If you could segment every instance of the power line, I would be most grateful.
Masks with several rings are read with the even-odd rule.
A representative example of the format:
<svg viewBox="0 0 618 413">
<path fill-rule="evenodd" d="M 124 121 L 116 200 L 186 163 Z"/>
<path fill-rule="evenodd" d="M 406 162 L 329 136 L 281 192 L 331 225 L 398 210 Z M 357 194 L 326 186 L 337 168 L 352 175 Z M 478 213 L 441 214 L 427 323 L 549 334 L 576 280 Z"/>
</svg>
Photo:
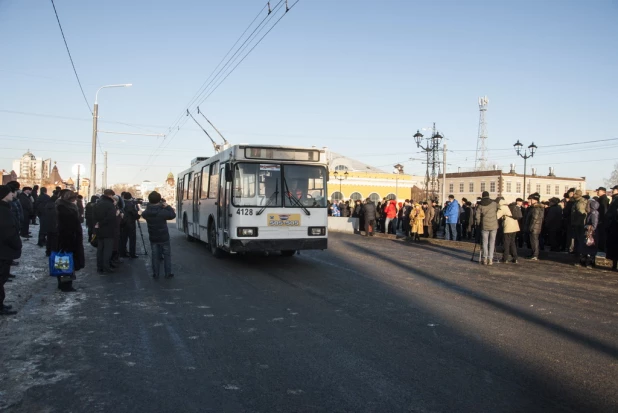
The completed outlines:
<svg viewBox="0 0 618 413">
<path fill-rule="evenodd" d="M 198 93 L 198 99 L 207 92 L 208 88 L 214 83 L 219 75 L 239 56 L 238 52 L 242 53 L 250 44 L 246 43 L 252 41 L 266 26 L 262 25 L 274 16 L 269 7 L 269 13 L 245 40 L 237 50 L 219 70 L 212 79 L 207 83 L 206 87 L 199 88 L 204 90 Z M 257 42 L 253 46 L 231 70 L 216 85 L 200 102 L 197 106 L 203 103 L 231 74 L 246 58 L 264 38 L 279 22 L 300 0 L 298 0 L 289 8 L 286 1 L 286 10 L 281 16 Z M 142 170 L 145 171 L 149 168 L 150 162 L 157 158 L 163 149 L 167 148 L 179 131 L 181 126 L 177 124 L 182 122 L 183 124 L 187 121 L 180 116 L 175 122 L 170 129 L 176 127 L 171 136 L 166 136 L 155 150 L 147 162 L 147 166 Z M 280 0 L 272 11 L 277 10 L 283 3 L 284 0 Z M 257 16 L 249 26 L 243 33 L 246 33 L 256 19 Z M 195 97 L 189 105 L 190 106 L 196 101 Z M 252 36 L 257 32 L 256 36 Z"/>
<path fill-rule="evenodd" d="M 92 115 L 92 111 L 88 101 L 86 97 L 80 80 L 75 67 L 68 45 L 64 34 L 54 2 L 54 0 L 51 1 L 56 17 L 64 42 L 70 61 L 80 89 L 85 102 L 86 102 L 89 111 Z"/>
</svg>

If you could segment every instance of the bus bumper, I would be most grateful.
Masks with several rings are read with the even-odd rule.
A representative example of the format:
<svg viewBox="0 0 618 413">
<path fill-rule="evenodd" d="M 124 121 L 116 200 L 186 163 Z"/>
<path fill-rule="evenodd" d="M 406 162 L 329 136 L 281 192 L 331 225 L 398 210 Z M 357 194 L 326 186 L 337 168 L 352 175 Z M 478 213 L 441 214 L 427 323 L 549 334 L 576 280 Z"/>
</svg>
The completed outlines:
<svg viewBox="0 0 618 413">
<path fill-rule="evenodd" d="M 287 250 L 323 250 L 327 249 L 328 238 L 308 238 L 306 239 L 282 239 L 268 240 L 246 239 L 234 239 L 230 240 L 230 252 L 271 252 Z"/>
</svg>

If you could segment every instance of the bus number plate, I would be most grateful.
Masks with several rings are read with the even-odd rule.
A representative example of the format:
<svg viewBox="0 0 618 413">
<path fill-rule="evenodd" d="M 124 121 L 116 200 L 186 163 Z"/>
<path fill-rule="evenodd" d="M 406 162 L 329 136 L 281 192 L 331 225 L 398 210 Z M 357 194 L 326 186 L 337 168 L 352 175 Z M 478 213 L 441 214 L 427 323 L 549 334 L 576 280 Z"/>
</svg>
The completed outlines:
<svg viewBox="0 0 618 413">
<path fill-rule="evenodd" d="M 279 227 L 300 226 L 300 214 L 268 214 L 268 226 Z"/>
</svg>

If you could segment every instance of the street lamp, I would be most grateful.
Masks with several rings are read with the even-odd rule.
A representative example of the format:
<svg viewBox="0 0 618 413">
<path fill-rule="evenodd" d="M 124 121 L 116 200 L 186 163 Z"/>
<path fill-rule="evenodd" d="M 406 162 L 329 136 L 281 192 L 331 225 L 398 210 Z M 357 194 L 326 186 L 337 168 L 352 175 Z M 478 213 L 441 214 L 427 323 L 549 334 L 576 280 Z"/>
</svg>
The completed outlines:
<svg viewBox="0 0 618 413">
<path fill-rule="evenodd" d="M 347 179 L 348 177 L 348 173 L 346 170 L 345 173 L 344 172 L 343 176 L 339 176 L 339 174 L 336 170 L 333 174 L 333 175 L 340 183 L 340 189 L 339 193 L 341 194 L 343 200 L 342 187 L 341 189 L 342 181 Z"/>
<path fill-rule="evenodd" d="M 394 165 L 394 169 L 393 173 L 397 175 L 396 178 L 396 193 L 395 191 L 396 201 L 398 198 L 398 176 L 401 174 L 403 174 L 403 170 L 404 166 L 398 163 L 399 164 Z"/>
<path fill-rule="evenodd" d="M 439 152 L 441 143 L 443 136 L 435 130 L 435 123 L 434 123 L 432 135 L 431 137 L 426 139 L 427 141 L 426 145 L 422 145 L 422 140 L 424 136 L 418 129 L 417 132 L 413 137 L 418 148 L 420 148 L 425 151 L 427 160 L 426 173 L 426 199 L 429 199 L 429 193 L 430 181 L 431 183 L 431 191 L 433 196 L 436 191 L 437 182 L 436 175 L 437 174 L 436 170 L 439 164 Z M 431 173 L 430 175 L 429 168 L 430 163 L 431 165 Z M 431 161 L 430 158 L 430 153 L 431 155 Z"/>
<path fill-rule="evenodd" d="M 101 89 L 106 88 L 125 87 L 129 87 L 133 84 L 116 84 L 114 85 L 108 85 L 100 87 L 97 91 L 95 95 L 94 107 L 93 114 L 93 129 L 91 163 L 91 168 L 89 192 L 89 197 L 95 194 L 96 188 L 96 148 L 97 138 L 98 116 L 98 94 Z"/>
<path fill-rule="evenodd" d="M 523 145 L 518 140 L 514 145 L 517 155 L 524 159 L 524 171 L 523 194 L 523 199 L 526 199 L 525 195 L 526 191 L 526 177 L 527 159 L 533 157 L 537 148 L 533 141 L 530 146 L 522 152 Z M 528 152 L 529 149 L 529 154 Z"/>
</svg>

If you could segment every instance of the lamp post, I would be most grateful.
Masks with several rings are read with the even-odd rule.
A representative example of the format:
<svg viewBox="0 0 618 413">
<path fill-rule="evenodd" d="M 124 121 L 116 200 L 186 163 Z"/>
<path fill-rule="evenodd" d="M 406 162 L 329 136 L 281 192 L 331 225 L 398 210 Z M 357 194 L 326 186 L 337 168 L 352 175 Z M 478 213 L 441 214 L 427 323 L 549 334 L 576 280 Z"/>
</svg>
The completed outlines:
<svg viewBox="0 0 618 413">
<path fill-rule="evenodd" d="M 343 200 L 342 187 L 342 181 L 347 179 L 348 177 L 348 173 L 346 170 L 345 173 L 341 176 L 339 176 L 339 174 L 336 170 L 333 174 L 333 175 L 340 183 L 340 189 L 339 193 L 341 194 Z"/>
<path fill-rule="evenodd" d="M 436 177 L 437 173 L 436 171 L 440 162 L 439 159 L 439 152 L 441 143 L 443 136 L 436 132 L 434 123 L 432 134 L 432 136 L 426 139 L 426 145 L 421 145 L 421 143 L 424 136 L 418 129 L 416 134 L 413 136 L 418 148 L 423 149 L 426 153 L 427 162 L 426 175 L 426 198 L 429 199 L 429 193 L 430 181 L 431 183 L 431 189 L 432 195 L 435 195 L 437 183 Z M 431 165 L 431 175 L 429 171 L 429 165 Z M 429 159 L 431 154 L 431 160 Z"/>
<path fill-rule="evenodd" d="M 400 174 L 403 174 L 403 170 L 404 166 L 398 163 L 399 164 L 394 165 L 394 169 L 393 173 L 396 174 L 396 193 L 395 191 L 396 200 L 398 200 L 398 178 Z"/>
<path fill-rule="evenodd" d="M 98 94 L 101 89 L 105 88 L 124 87 L 129 87 L 133 84 L 117 84 L 115 85 L 108 85 L 100 87 L 97 91 L 95 95 L 94 107 L 93 112 L 92 150 L 91 159 L 91 168 L 89 192 L 89 197 L 95 194 L 96 190 L 96 150 L 97 138 L 98 116 Z"/>
<path fill-rule="evenodd" d="M 517 155 L 524 159 L 524 171 L 523 194 L 523 199 L 526 199 L 525 195 L 526 191 L 526 177 L 527 159 L 533 157 L 537 147 L 533 142 L 524 151 L 522 155 L 522 149 L 523 145 L 518 140 L 514 145 Z M 530 153 L 527 153 L 529 149 Z"/>
</svg>

